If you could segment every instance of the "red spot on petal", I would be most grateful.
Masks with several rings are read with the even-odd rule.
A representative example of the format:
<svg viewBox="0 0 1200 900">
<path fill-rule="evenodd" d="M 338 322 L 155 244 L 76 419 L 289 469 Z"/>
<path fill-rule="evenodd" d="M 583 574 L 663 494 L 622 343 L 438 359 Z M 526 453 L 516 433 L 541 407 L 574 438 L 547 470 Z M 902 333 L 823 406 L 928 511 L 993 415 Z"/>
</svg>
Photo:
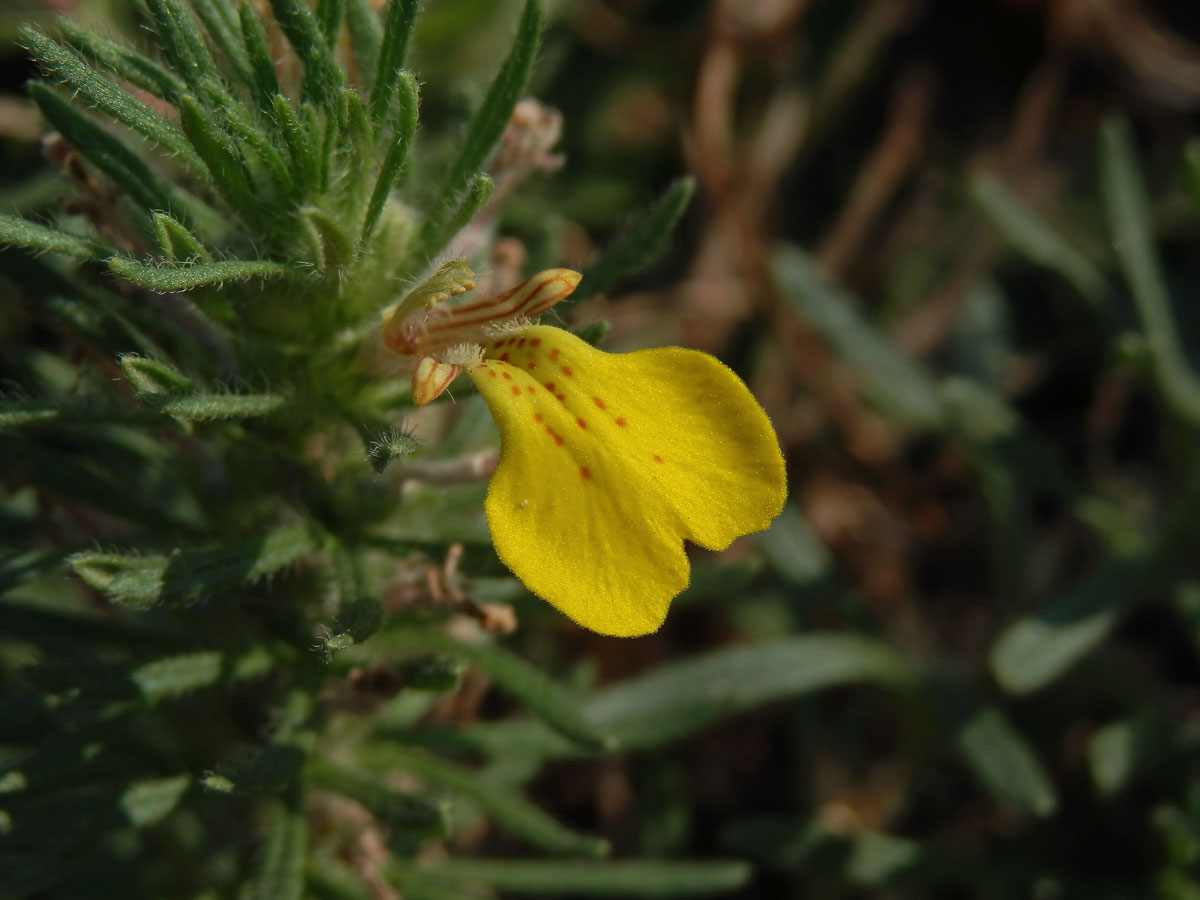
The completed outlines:
<svg viewBox="0 0 1200 900">
<path fill-rule="evenodd" d="M 549 392 L 554 392 L 555 388 L 555 384 L 552 382 L 545 382 L 544 386 Z"/>
<path fill-rule="evenodd" d="M 530 371 L 536 368 L 536 363 L 532 361 L 531 361 L 527 363 L 527 367 Z"/>
<path fill-rule="evenodd" d="M 521 396 L 521 390 L 519 386 L 513 385 L 511 389 L 514 396 Z"/>
<path fill-rule="evenodd" d="M 561 393 L 556 393 L 555 396 L 560 402 L 565 401 L 565 395 Z"/>
<path fill-rule="evenodd" d="M 497 373 L 493 370 L 489 369 L 487 370 L 489 377 L 493 378 L 497 377 Z"/>
<path fill-rule="evenodd" d="M 557 446 L 562 446 L 564 442 L 564 438 L 547 425 L 546 430 L 549 435 Z"/>
<path fill-rule="evenodd" d="M 510 355 L 506 352 L 499 357 L 500 361 L 508 361 Z"/>
<path fill-rule="evenodd" d="M 577 418 L 576 423 L 580 429 L 587 429 L 587 424 L 585 420 L 581 418 Z"/>
<path fill-rule="evenodd" d="M 596 406 L 601 410 L 606 409 L 606 404 L 601 398 L 597 397 L 592 397 L 593 401 Z"/>
<path fill-rule="evenodd" d="M 541 342 L 541 338 L 534 338 L 530 340 L 530 346 L 534 347 L 539 346 Z"/>
<path fill-rule="evenodd" d="M 573 373 L 572 369 L 568 366 L 563 366 L 559 369 L 565 377 L 573 377 Z"/>
<path fill-rule="evenodd" d="M 527 386 L 526 389 L 526 393 L 530 394 L 534 394 L 536 389 L 532 386 Z"/>
<path fill-rule="evenodd" d="M 592 475 L 588 467 L 584 466 L 580 468 L 580 475 L 583 480 L 591 480 Z"/>
<path fill-rule="evenodd" d="M 627 427 L 627 422 L 624 417 L 617 417 L 614 422 L 620 427 Z"/>
<path fill-rule="evenodd" d="M 559 355 L 559 348 L 552 348 L 549 355 L 552 360 L 556 360 Z"/>
<path fill-rule="evenodd" d="M 503 340 L 499 340 L 501 341 L 496 341 L 493 346 L 495 350 L 503 346 L 504 342 Z"/>
<path fill-rule="evenodd" d="M 519 347 L 523 347 L 526 342 L 526 338 L 522 338 L 518 340 L 517 345 Z"/>
<path fill-rule="evenodd" d="M 656 462 L 660 463 L 664 462 L 661 456 L 657 454 L 656 454 L 652 457 Z"/>
<path fill-rule="evenodd" d="M 533 419 L 537 423 L 543 423 L 543 418 L 542 414 L 538 413 L 534 413 Z"/>
</svg>

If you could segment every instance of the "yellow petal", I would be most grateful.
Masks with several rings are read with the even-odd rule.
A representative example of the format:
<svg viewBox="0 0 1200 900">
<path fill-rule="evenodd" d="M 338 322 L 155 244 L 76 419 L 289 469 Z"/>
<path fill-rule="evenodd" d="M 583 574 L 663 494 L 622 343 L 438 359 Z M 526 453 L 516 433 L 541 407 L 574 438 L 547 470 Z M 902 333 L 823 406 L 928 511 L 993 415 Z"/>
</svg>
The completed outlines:
<svg viewBox="0 0 1200 900">
<path fill-rule="evenodd" d="M 502 452 L 487 495 L 486 513 L 497 554 L 525 585 L 583 626 L 604 634 L 630 636 L 655 631 L 664 620 L 670 600 L 689 583 L 689 564 L 682 545 L 685 539 L 718 551 L 738 536 L 765 529 L 782 508 L 786 490 L 783 460 L 771 424 L 744 384 L 729 369 L 705 353 L 677 348 L 645 350 L 621 355 L 600 352 L 566 331 L 548 326 L 532 326 L 489 342 L 485 361 L 469 370 L 501 430 Z"/>
</svg>

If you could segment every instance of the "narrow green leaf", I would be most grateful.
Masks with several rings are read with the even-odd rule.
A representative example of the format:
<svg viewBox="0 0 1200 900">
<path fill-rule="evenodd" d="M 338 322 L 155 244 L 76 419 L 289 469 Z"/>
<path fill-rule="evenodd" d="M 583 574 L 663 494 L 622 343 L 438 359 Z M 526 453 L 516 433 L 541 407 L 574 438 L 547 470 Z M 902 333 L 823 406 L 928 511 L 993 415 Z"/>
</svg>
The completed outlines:
<svg viewBox="0 0 1200 900">
<path fill-rule="evenodd" d="M 235 545 L 214 548 L 179 550 L 170 554 L 127 555 L 89 551 L 74 555 L 69 561 L 71 568 L 84 582 L 118 602 L 146 608 L 168 600 L 186 602 L 256 581 L 293 564 L 317 550 L 318 542 L 308 528 L 296 526 L 245 539 Z"/>
<path fill-rule="evenodd" d="M 420 867 L 394 860 L 384 868 L 404 887 L 409 880 L 427 878 L 455 883 L 478 883 L 502 892 L 561 897 L 572 896 L 630 896 L 644 899 L 699 896 L 730 893 L 746 885 L 754 872 L 747 862 L 732 860 L 708 860 L 700 862 L 644 860 L 612 862 L 534 860 L 453 859 Z"/>
<path fill-rule="evenodd" d="M 1113 722 L 1096 731 L 1088 745 L 1087 758 L 1093 781 L 1100 792 L 1105 795 L 1114 795 L 1127 787 L 1138 771 L 1146 765 L 1153 751 L 1154 721 L 1146 716 L 1138 716 Z"/>
<path fill-rule="evenodd" d="M 990 707 L 979 710 L 968 718 L 955 733 L 955 742 L 966 763 L 989 791 L 998 799 L 1025 813 L 1047 818 L 1057 810 L 1057 798 L 1052 783 L 1031 749 L 998 709 Z"/>
<path fill-rule="evenodd" d="M 415 749 L 390 746 L 380 747 L 373 759 L 371 751 L 365 751 L 369 762 L 382 764 L 389 770 L 397 769 L 408 772 L 427 782 L 450 788 L 473 801 L 491 817 L 497 825 L 542 850 L 553 853 L 598 856 L 608 853 L 608 843 L 604 840 L 581 834 L 565 827 L 517 792 L 489 780 L 483 775 Z"/>
<path fill-rule="evenodd" d="M 421 795 L 392 788 L 380 777 L 321 760 L 313 760 L 305 771 L 313 784 L 344 795 L 362 804 L 380 819 L 384 826 L 418 838 L 444 839 L 449 833 L 446 805 L 433 802 Z"/>
<path fill-rule="evenodd" d="M 202 22 L 213 42 L 219 49 L 233 69 L 239 82 L 253 85 L 254 79 L 246 49 L 241 40 L 240 22 L 233 6 L 228 0 L 190 0 L 191 7 Z"/>
<path fill-rule="evenodd" d="M 57 25 L 68 42 L 93 64 L 106 69 L 137 87 L 172 103 L 186 90 L 186 83 L 172 72 L 138 53 L 122 45 L 104 38 L 69 16 L 64 16 L 57 20 Z"/>
<path fill-rule="evenodd" d="M 384 120 L 393 104 L 393 96 L 399 87 L 398 81 L 406 61 L 413 25 L 422 0 L 390 0 L 387 8 L 382 36 L 377 53 L 377 63 L 370 99 L 370 108 L 373 119 L 378 123 Z"/>
<path fill-rule="evenodd" d="M 286 37 L 295 51 L 303 69 L 303 89 L 305 97 L 326 105 L 331 103 L 344 80 L 343 70 L 338 66 L 311 10 L 302 0 L 270 0 L 275 17 Z"/>
<path fill-rule="evenodd" d="M 346 25 L 351 38 L 359 80 L 369 88 L 373 87 L 374 77 L 378 63 L 383 31 L 377 15 L 369 0 L 347 0 L 346 9 Z"/>
<path fill-rule="evenodd" d="M 467 186 L 455 204 L 440 211 L 444 217 L 436 211 L 428 217 L 417 242 L 406 258 L 402 271 L 422 266 L 432 257 L 438 254 L 462 228 L 466 227 L 491 197 L 495 187 L 493 180 L 488 175 L 478 174 L 468 180 Z"/>
<path fill-rule="evenodd" d="M 695 179 L 689 176 L 676 180 L 646 214 L 612 243 L 584 272 L 580 283 L 567 302 L 576 303 L 608 290 L 624 278 L 635 273 L 651 261 L 669 238 L 690 203 L 695 187 Z"/>
<path fill-rule="evenodd" d="M 805 519 L 795 503 L 789 503 L 768 529 L 754 538 L 776 572 L 790 583 L 797 586 L 808 586 L 828 576 L 831 570 L 832 562 L 830 554 Z"/>
<path fill-rule="evenodd" d="M 253 115 L 242 103 L 224 92 L 220 106 L 220 117 L 229 133 L 243 143 L 267 169 L 277 188 L 286 196 L 293 192 L 294 184 L 291 172 L 280 152 L 263 132 Z M 206 81 L 210 94 L 216 95 L 224 90 L 220 86 Z M 267 198 L 259 198 L 262 203 Z"/>
<path fill-rule="evenodd" d="M 1029 693 L 1050 684 L 1103 642 L 1115 627 L 1125 609 L 1131 605 L 1132 596 L 1143 572 L 1140 567 L 1118 559 L 1103 566 L 1090 579 L 1037 612 L 1018 621 L 1004 631 L 993 647 L 990 657 L 991 668 L 999 684 L 1007 691 L 1018 694 Z"/>
<path fill-rule="evenodd" d="M 342 22 L 344 10 L 344 0 L 318 0 L 316 16 L 319 28 L 325 40 L 329 46 L 336 46 Z"/>
<path fill-rule="evenodd" d="M 307 822 L 299 789 L 294 787 L 286 796 L 268 803 L 267 835 L 259 867 L 251 887 L 250 897 L 254 900 L 301 900 L 304 893 L 304 872 L 307 850 Z"/>
<path fill-rule="evenodd" d="M 117 257 L 108 261 L 109 268 L 117 275 L 143 288 L 162 293 L 187 291 L 197 287 L 220 284 L 249 278 L 304 277 L 298 270 L 285 264 L 262 260 L 230 260 L 208 263 L 198 263 L 183 265 L 144 265 L 132 259 Z"/>
<path fill-rule="evenodd" d="M 314 261 L 317 271 L 323 274 L 337 276 L 344 272 L 352 263 L 355 257 L 355 247 L 342 225 L 332 216 L 317 207 L 306 207 L 299 212 L 300 223 L 309 233 L 309 243 L 316 251 L 317 255 Z"/>
<path fill-rule="evenodd" d="M 122 792 L 118 800 L 118 805 L 128 822 L 138 828 L 147 827 L 156 824 L 166 818 L 178 805 L 192 782 L 191 775 L 181 774 L 168 777 L 145 780 L 133 783 Z"/>
<path fill-rule="evenodd" d="M 148 210 L 163 210 L 178 209 L 180 204 L 172 202 L 173 189 L 151 171 L 142 159 L 129 149 L 117 138 L 101 127 L 46 84 L 34 82 L 28 86 L 29 93 L 50 124 L 88 161 L 99 169 L 138 204 Z"/>
<path fill-rule="evenodd" d="M 1104 276 L 1091 262 L 1033 210 L 1027 206 L 994 176 L 984 173 L 975 177 L 970 184 L 971 195 L 979 209 L 1016 252 L 1034 264 L 1056 273 L 1099 311 L 1105 313 L 1112 313 L 1110 289 Z"/>
<path fill-rule="evenodd" d="M 808 634 L 783 641 L 719 650 L 657 668 L 646 674 L 601 690 L 584 701 L 584 715 L 590 723 L 616 736 L 620 748 L 632 749 L 661 745 L 696 731 L 712 723 L 763 704 L 843 684 L 867 681 L 902 688 L 910 684 L 911 675 L 904 663 L 886 645 L 858 634 Z"/>
<path fill-rule="evenodd" d="M 319 190 L 321 178 L 320 172 L 321 166 L 317 154 L 317 149 L 313 141 L 313 135 L 306 123 L 302 122 L 288 100 L 280 94 L 276 94 L 271 101 L 275 121 L 280 130 L 291 158 L 295 182 L 301 196 L 307 196 Z"/>
<path fill-rule="evenodd" d="M 182 127 L 190 142 L 201 159 L 219 193 L 232 208 L 252 220 L 261 216 L 261 204 L 251 186 L 250 175 L 237 148 L 227 134 L 218 128 L 210 113 L 191 96 L 185 95 L 180 100 L 179 108 Z"/>
<path fill-rule="evenodd" d="M 25 27 L 20 30 L 21 39 L 42 72 L 49 78 L 65 85 L 77 94 L 85 104 L 97 107 L 112 118 L 144 136 L 168 153 L 176 155 L 193 170 L 200 171 L 204 166 L 183 133 L 166 119 L 112 82 L 96 74 L 73 53 L 32 27 Z"/>
<path fill-rule="evenodd" d="M 271 111 L 276 97 L 280 92 L 275 66 L 265 29 L 258 15 L 248 3 L 242 2 L 239 8 L 239 20 L 242 37 L 251 73 L 251 81 L 259 107 L 262 111 Z"/>
<path fill-rule="evenodd" d="M 460 151 L 446 179 L 442 192 L 442 197 L 455 198 L 470 178 L 484 167 L 510 120 L 514 108 L 523 95 L 529 80 L 538 49 L 543 22 L 542 0 L 526 0 L 510 52 L 490 88 L 481 107 L 472 119 Z"/>
<path fill-rule="evenodd" d="M 1104 122 L 1100 140 L 1100 172 L 1102 193 L 1115 252 L 1132 296 L 1150 357 L 1154 383 L 1167 407 L 1181 420 L 1194 427 L 1200 426 L 1200 381 L 1188 366 L 1171 310 L 1170 299 L 1157 254 L 1149 201 L 1127 121 L 1114 116 Z"/>
<path fill-rule="evenodd" d="M 406 164 L 418 123 L 419 87 L 415 76 L 408 72 L 401 72 L 396 89 L 398 98 L 396 118 L 393 128 L 391 142 L 377 176 L 371 195 L 361 234 L 361 241 L 365 243 L 370 238 L 394 184 Z"/>
<path fill-rule="evenodd" d="M 773 256 L 772 268 L 785 296 L 790 300 L 796 313 L 841 355 L 854 365 L 862 374 L 870 397 L 883 409 L 904 423 L 921 428 L 939 428 L 942 423 L 941 406 L 933 379 L 914 362 L 904 357 L 892 342 L 878 332 L 874 326 L 857 312 L 862 304 L 831 283 L 814 260 L 798 248 L 784 247 Z"/>
<path fill-rule="evenodd" d="M 203 81 L 208 78 L 220 82 L 220 74 L 199 30 L 188 12 L 173 0 L 143 0 L 152 22 L 159 49 L 170 63 L 173 71 L 178 73 L 198 96 L 205 96 Z"/>
<path fill-rule="evenodd" d="M 162 255 L 167 261 L 184 263 L 203 262 L 212 262 L 212 255 L 188 228 L 165 212 L 153 212 L 152 217 L 156 240 Z"/>
<path fill-rule="evenodd" d="M 202 421 L 224 419 L 256 418 L 279 412 L 287 407 L 289 400 L 286 396 L 277 394 L 246 394 L 192 393 L 166 396 L 158 395 L 142 397 L 145 402 L 164 414 L 187 420 Z"/>
<path fill-rule="evenodd" d="M 498 647 L 462 643 L 440 633 L 395 628 L 378 636 L 375 642 L 391 649 L 441 653 L 466 660 L 486 672 L 505 690 L 559 733 L 585 746 L 602 749 L 612 746 L 612 740 L 603 729 L 590 724 L 581 714 L 579 700 L 561 687 L 558 683 L 517 656 Z"/>
<path fill-rule="evenodd" d="M 117 252 L 115 248 L 97 240 L 80 237 L 33 223 L 18 217 L 0 214 L 0 246 L 19 247 L 41 252 L 55 252 L 86 259 L 99 259 L 111 256 Z"/>
<path fill-rule="evenodd" d="M 138 394 L 143 396 L 166 395 L 192 390 L 192 383 L 174 367 L 167 363 L 128 353 L 120 358 L 120 364 L 124 373 Z"/>
</svg>

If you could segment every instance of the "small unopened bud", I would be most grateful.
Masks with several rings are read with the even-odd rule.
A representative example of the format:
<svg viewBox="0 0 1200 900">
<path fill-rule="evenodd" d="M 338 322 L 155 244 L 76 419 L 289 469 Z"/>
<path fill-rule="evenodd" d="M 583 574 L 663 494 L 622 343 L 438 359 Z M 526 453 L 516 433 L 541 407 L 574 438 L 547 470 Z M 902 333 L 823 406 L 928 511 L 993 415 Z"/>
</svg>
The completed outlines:
<svg viewBox="0 0 1200 900">
<path fill-rule="evenodd" d="M 432 401 L 442 394 L 462 371 L 462 366 L 449 363 L 440 363 L 428 355 L 419 359 L 412 375 L 412 396 L 415 405 L 422 406 Z"/>
</svg>

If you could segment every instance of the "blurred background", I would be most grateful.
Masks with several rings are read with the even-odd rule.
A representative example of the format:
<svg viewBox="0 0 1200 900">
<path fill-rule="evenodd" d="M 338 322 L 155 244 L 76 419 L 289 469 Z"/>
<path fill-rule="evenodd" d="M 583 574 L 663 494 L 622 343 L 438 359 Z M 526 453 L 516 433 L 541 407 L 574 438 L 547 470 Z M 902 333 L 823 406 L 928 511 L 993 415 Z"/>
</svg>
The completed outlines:
<svg viewBox="0 0 1200 900">
<path fill-rule="evenodd" d="M 754 876 L 730 895 L 759 898 L 1200 898 L 1200 467 L 1200 397 L 1193 365 L 1200 365 L 1200 4 L 1184 0 L 561 0 L 548 6 L 550 22 L 530 95 L 563 116 L 557 160 L 514 190 L 502 212 L 495 260 L 581 267 L 684 173 L 698 188 L 667 250 L 636 278 L 572 310 L 570 324 L 610 321 L 609 349 L 678 344 L 713 352 L 745 378 L 774 421 L 789 464 L 790 504 L 769 533 L 741 541 L 721 559 L 697 553 L 694 580 L 656 636 L 619 642 L 586 633 L 538 604 L 515 601 L 522 625 L 509 646 L 573 683 L 601 686 L 645 676 L 642 695 L 683 716 L 707 689 L 705 710 L 614 757 L 579 757 L 538 746 L 526 760 L 527 793 L 564 823 L 611 839 L 617 856 L 751 859 Z M 0 20 L 0 208 L 34 215 L 60 190 L 40 154 L 41 122 L 21 89 L 34 70 L 14 42 L 16 25 L 68 13 L 115 35 L 131 29 L 130 11 L 118 0 L 3 0 Z M 412 59 L 424 85 L 422 134 L 435 141 L 480 98 L 521 12 L 517 2 L 426 0 Z M 469 677 L 428 715 L 499 742 L 511 709 L 482 676 Z M 456 834 L 456 853 L 510 852 L 504 836 L 483 828 Z M 680 666 L 713 651 L 741 653 L 710 672 Z M 809 637 L 774 654 L 775 639 Z"/>
</svg>

